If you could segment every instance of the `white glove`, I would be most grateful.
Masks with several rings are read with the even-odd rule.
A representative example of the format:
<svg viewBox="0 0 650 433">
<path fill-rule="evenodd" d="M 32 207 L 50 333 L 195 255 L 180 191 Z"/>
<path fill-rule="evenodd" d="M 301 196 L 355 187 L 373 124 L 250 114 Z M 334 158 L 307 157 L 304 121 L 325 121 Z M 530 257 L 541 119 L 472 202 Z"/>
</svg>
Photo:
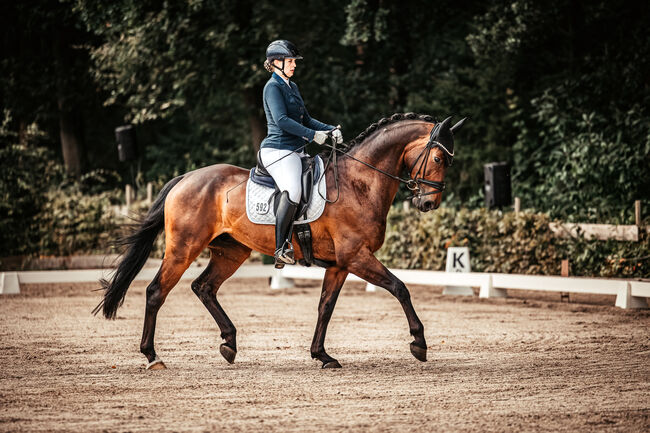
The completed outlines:
<svg viewBox="0 0 650 433">
<path fill-rule="evenodd" d="M 320 145 L 324 144 L 328 136 L 328 131 L 315 131 L 313 141 Z"/>
<path fill-rule="evenodd" d="M 343 137 L 340 128 L 339 128 L 332 130 L 332 136 L 335 140 L 337 145 L 343 143 Z"/>
</svg>

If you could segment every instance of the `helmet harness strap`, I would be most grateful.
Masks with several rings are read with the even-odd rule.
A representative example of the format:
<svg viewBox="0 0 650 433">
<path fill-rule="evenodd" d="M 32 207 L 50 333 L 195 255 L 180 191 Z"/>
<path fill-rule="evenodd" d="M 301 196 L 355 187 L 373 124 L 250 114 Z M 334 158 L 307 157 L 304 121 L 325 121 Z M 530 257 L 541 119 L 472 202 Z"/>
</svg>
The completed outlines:
<svg viewBox="0 0 650 433">
<path fill-rule="evenodd" d="M 281 68 L 276 65 L 275 65 L 274 61 L 280 59 L 274 59 L 271 63 L 274 68 L 278 69 L 281 73 L 286 79 L 291 79 L 285 74 L 284 69 L 285 63 L 285 59 L 283 56 L 282 61 L 282 66 Z"/>
</svg>

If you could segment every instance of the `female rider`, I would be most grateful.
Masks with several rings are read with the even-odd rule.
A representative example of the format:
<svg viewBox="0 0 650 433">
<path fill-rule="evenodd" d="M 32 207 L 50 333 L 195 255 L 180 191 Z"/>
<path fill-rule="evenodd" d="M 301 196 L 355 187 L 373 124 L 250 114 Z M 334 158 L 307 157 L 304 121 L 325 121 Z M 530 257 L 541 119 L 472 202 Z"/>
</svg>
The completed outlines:
<svg viewBox="0 0 650 433">
<path fill-rule="evenodd" d="M 267 47 L 264 67 L 273 74 L 264 87 L 263 96 L 268 131 L 267 136 L 260 145 L 260 159 L 265 168 L 273 178 L 280 191 L 277 208 L 275 238 L 276 242 L 275 267 L 280 269 L 286 264 L 295 264 L 293 249 L 288 237 L 302 192 L 301 180 L 302 168 L 301 157 L 306 155 L 303 150 L 307 143 L 313 141 L 319 144 L 324 143 L 330 131 L 338 144 L 343 141 L 341 131 L 310 117 L 296 84 L 290 80 L 296 68 L 296 60 L 303 58 L 294 44 L 286 40 L 276 40 Z"/>
</svg>

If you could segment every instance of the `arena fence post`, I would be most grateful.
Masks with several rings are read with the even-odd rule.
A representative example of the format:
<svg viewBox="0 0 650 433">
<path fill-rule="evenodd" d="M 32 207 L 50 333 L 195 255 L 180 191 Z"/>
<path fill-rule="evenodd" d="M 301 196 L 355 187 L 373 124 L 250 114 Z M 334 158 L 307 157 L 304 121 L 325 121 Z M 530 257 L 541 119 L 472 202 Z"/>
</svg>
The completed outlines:
<svg viewBox="0 0 650 433">
<path fill-rule="evenodd" d="M 20 294 L 20 285 L 18 275 L 16 272 L 4 272 L 0 274 L 0 294 Z"/>
<path fill-rule="evenodd" d="M 275 269 L 273 275 L 270 280 L 270 287 L 272 290 L 279 289 L 291 288 L 295 287 L 294 280 L 290 278 L 287 278 L 282 275 L 282 269 Z"/>
<path fill-rule="evenodd" d="M 634 308 L 648 308 L 648 304 L 646 298 L 642 297 L 632 296 L 632 288 L 630 282 L 623 282 L 618 292 L 615 303 L 615 306 L 625 309 Z"/>
<path fill-rule="evenodd" d="M 479 298 L 503 298 L 507 297 L 507 289 L 502 289 L 496 288 L 493 286 L 492 275 L 490 274 L 486 274 L 481 284 L 479 294 Z"/>
</svg>

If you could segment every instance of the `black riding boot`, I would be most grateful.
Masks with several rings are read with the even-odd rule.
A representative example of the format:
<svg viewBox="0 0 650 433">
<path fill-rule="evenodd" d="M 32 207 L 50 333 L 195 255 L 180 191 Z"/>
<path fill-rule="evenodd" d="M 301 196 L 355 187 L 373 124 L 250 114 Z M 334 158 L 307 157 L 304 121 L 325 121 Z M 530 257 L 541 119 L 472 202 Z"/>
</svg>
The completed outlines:
<svg viewBox="0 0 650 433">
<path fill-rule="evenodd" d="M 294 252 L 290 242 L 290 234 L 293 222 L 298 205 L 290 200 L 289 195 L 287 191 L 283 191 L 278 198 L 278 205 L 276 213 L 276 224 L 275 237 L 276 241 L 275 262 L 275 268 L 283 268 L 285 264 L 295 264 L 294 256 Z"/>
</svg>

